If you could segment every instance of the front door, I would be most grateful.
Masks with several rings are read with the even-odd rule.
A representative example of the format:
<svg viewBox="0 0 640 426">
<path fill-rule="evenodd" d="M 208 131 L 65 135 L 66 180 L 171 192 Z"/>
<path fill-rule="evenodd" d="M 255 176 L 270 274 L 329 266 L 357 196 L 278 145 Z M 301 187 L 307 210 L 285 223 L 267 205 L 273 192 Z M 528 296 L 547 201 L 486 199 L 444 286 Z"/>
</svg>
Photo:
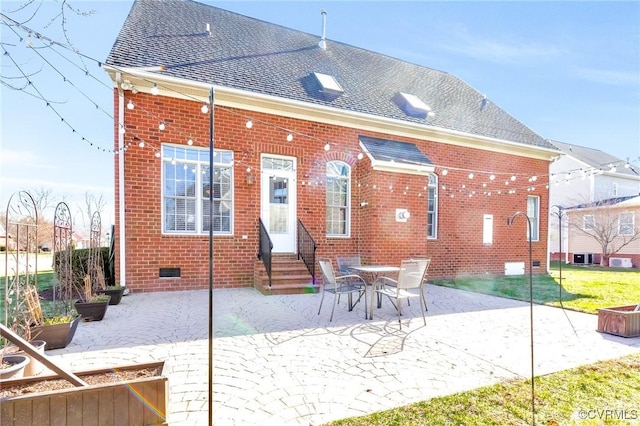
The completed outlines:
<svg viewBox="0 0 640 426">
<path fill-rule="evenodd" d="M 288 253 L 296 253 L 296 158 L 263 154 L 261 158 L 261 218 L 268 232 L 273 244 L 273 252 Z"/>
</svg>

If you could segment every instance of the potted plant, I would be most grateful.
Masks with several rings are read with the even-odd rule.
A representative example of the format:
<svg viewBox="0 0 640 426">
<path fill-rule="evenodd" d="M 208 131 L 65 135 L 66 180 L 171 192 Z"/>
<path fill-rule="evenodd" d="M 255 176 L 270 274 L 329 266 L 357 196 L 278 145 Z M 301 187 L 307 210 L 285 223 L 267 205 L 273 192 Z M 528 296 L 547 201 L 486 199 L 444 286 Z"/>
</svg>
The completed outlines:
<svg viewBox="0 0 640 426">
<path fill-rule="evenodd" d="M 107 286 L 103 289 L 100 289 L 96 292 L 99 294 L 105 294 L 110 296 L 111 298 L 108 305 L 118 305 L 121 301 L 124 292 L 125 286 L 115 285 L 113 286 Z"/>
<path fill-rule="evenodd" d="M 24 371 L 29 362 L 29 358 L 23 354 L 14 353 L 12 354 L 4 354 L 0 355 L 0 380 L 5 380 L 15 378 L 20 378 L 24 376 Z"/>
<path fill-rule="evenodd" d="M 103 294 L 96 295 L 84 300 L 77 300 L 74 305 L 77 313 L 84 321 L 101 321 L 105 316 L 111 297 L 111 296 Z"/>
</svg>

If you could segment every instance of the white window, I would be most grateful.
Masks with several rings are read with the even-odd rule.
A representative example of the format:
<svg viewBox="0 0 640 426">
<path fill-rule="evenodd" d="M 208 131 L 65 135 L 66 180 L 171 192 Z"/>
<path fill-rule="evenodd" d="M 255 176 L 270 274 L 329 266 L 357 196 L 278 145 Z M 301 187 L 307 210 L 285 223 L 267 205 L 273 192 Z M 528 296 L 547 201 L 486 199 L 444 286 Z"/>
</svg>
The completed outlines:
<svg viewBox="0 0 640 426">
<path fill-rule="evenodd" d="M 214 161 L 213 188 L 210 188 L 209 150 L 200 148 L 169 145 L 164 144 L 162 148 L 162 220 L 164 233 L 181 234 L 204 234 L 209 232 L 209 225 L 213 222 L 213 233 L 218 234 L 232 234 L 233 202 L 233 152 L 227 151 L 214 151 Z M 209 195 L 213 193 L 213 220 L 210 220 L 210 202 Z"/>
<path fill-rule="evenodd" d="M 350 166 L 344 162 L 338 161 L 332 161 L 327 163 L 326 168 L 326 230 L 327 236 L 348 236 L 350 231 L 350 188 L 351 184 L 350 179 Z"/>
<path fill-rule="evenodd" d="M 438 199 L 438 177 L 434 174 L 429 175 L 429 180 L 427 190 L 427 239 L 433 239 L 437 238 L 437 231 L 438 217 L 437 213 Z"/>
<path fill-rule="evenodd" d="M 540 200 L 538 196 L 528 196 L 527 201 L 527 215 L 530 221 L 531 225 L 531 235 L 527 237 L 532 241 L 539 241 L 539 220 Z M 527 231 L 528 234 L 528 228 Z"/>
<path fill-rule="evenodd" d="M 595 216 L 593 215 L 584 215 L 583 218 L 583 230 L 587 231 L 595 229 Z"/>
<path fill-rule="evenodd" d="M 634 217 L 633 213 L 622 213 L 619 218 L 619 228 L 618 233 L 621 235 L 630 236 L 634 234 Z"/>
</svg>

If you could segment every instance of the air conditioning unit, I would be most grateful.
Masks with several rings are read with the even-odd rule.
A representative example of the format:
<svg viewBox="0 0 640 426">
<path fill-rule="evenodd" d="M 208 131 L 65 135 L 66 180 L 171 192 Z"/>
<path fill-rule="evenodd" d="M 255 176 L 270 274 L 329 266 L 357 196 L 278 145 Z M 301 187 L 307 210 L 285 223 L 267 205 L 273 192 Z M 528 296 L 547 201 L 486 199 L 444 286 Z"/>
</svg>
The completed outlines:
<svg viewBox="0 0 640 426">
<path fill-rule="evenodd" d="M 625 258 L 611 257 L 609 260 L 609 265 L 610 267 L 614 267 L 631 268 L 632 266 L 632 262 L 630 258 Z"/>
<path fill-rule="evenodd" d="M 591 253 L 574 253 L 573 256 L 573 264 L 592 264 L 593 262 L 593 254 Z"/>
</svg>

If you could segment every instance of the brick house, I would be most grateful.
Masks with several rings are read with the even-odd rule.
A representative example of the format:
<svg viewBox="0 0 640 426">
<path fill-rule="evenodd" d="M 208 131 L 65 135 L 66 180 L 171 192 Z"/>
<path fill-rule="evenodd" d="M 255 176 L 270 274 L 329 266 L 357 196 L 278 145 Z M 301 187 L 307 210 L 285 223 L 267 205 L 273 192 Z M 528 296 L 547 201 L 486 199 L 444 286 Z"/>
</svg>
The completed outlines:
<svg viewBox="0 0 640 426">
<path fill-rule="evenodd" d="M 290 280 L 309 287 L 316 258 L 359 253 L 366 263 L 398 264 L 402 258 L 418 255 L 432 257 L 431 277 L 505 273 L 506 266 L 528 261 L 527 220 L 508 226 L 506 220 L 518 211 L 529 212 L 533 226 L 533 259 L 537 272 L 546 272 L 549 162 L 560 153 L 551 144 L 455 76 L 303 32 L 297 31 L 192 1 L 136 1 L 104 66 L 114 81 L 115 139 L 115 182 L 117 277 L 134 292 L 206 288 L 209 275 L 209 228 L 213 229 L 214 287 L 265 286 L 265 242 L 261 251 L 261 222 L 272 242 L 272 273 L 295 270 Z M 213 198 L 210 203 L 209 146 L 214 145 Z M 315 257 L 309 263 L 309 251 L 308 235 L 316 242 Z"/>
</svg>

